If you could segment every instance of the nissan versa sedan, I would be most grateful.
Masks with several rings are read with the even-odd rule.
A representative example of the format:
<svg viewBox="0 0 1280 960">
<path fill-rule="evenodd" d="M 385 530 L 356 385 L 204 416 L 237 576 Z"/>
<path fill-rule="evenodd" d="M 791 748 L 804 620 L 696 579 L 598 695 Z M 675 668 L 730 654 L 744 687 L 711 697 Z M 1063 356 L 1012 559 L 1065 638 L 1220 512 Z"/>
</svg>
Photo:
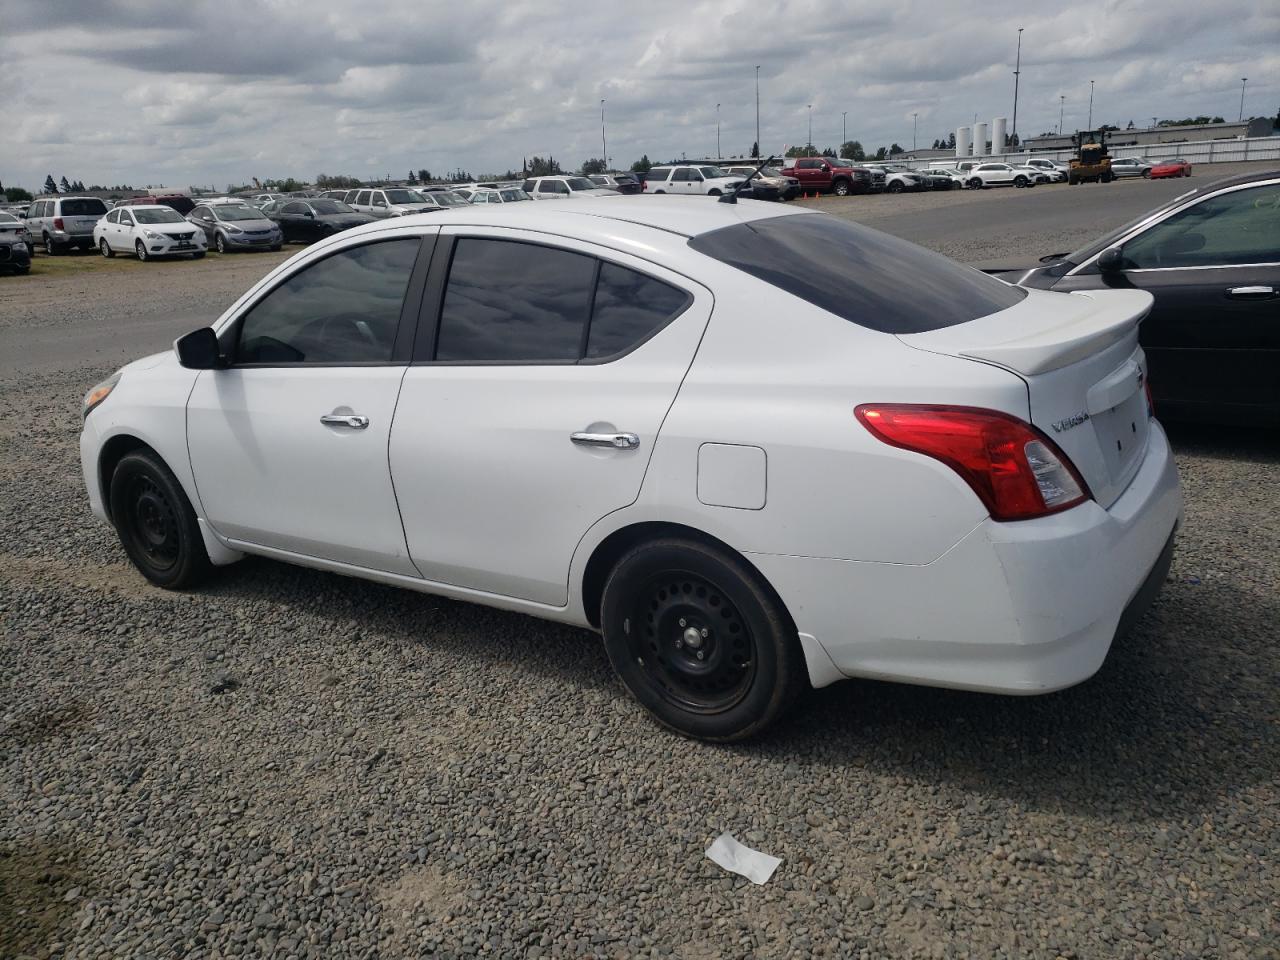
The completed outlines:
<svg viewBox="0 0 1280 960">
<path fill-rule="evenodd" d="M 1151 412 L 1137 327 L 1153 300 L 1140 289 L 1055 293 L 1016 287 L 906 242 L 819 212 L 685 197 L 482 206 L 389 220 L 343 232 L 302 251 L 252 287 L 215 322 L 120 370 L 86 393 L 80 455 L 92 513 L 114 525 L 126 555 L 157 586 L 186 588 L 249 553 L 600 630 L 608 657 L 632 696 L 669 728 L 707 740 L 738 740 L 764 731 L 802 690 L 857 676 L 1013 694 L 1046 693 L 1086 680 L 1163 583 L 1183 502 L 1169 444 Z"/>
<path fill-rule="evenodd" d="M 1071 292 L 1142 292 L 1154 298 L 1154 306 L 1140 328 L 1140 340 L 1150 363 L 1150 383 L 1158 409 L 1171 419 L 1266 426 L 1280 426 L 1280 170 L 1232 177 L 1192 190 L 1074 252 L 1047 255 L 1036 269 L 1003 273 L 1002 277 L 1032 288 Z"/>
</svg>

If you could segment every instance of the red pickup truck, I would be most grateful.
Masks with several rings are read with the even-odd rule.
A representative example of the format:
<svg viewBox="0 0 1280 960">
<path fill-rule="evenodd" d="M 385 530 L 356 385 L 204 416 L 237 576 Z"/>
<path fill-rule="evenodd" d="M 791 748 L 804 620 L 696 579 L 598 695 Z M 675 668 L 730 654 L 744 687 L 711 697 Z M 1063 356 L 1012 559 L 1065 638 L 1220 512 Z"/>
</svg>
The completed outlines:
<svg viewBox="0 0 1280 960">
<path fill-rule="evenodd" d="M 839 196 L 846 196 L 850 194 L 871 192 L 877 189 L 875 174 L 869 169 L 852 165 L 852 161 L 822 156 L 790 158 L 783 170 L 783 175 L 798 178 L 802 192 L 829 192 Z M 883 190 L 884 178 L 881 173 L 878 188 Z"/>
</svg>

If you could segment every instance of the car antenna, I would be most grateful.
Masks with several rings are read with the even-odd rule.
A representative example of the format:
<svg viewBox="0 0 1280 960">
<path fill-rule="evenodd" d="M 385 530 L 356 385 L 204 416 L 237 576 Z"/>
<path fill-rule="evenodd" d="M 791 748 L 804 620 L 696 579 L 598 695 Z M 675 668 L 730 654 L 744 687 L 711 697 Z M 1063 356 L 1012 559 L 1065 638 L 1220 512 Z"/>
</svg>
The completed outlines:
<svg viewBox="0 0 1280 960">
<path fill-rule="evenodd" d="M 736 204 L 738 195 L 741 190 L 766 167 L 770 166 L 777 156 L 771 155 L 768 159 L 763 162 L 754 172 L 738 184 L 731 193 L 724 194 L 719 198 L 719 202 L 726 203 Z"/>
</svg>

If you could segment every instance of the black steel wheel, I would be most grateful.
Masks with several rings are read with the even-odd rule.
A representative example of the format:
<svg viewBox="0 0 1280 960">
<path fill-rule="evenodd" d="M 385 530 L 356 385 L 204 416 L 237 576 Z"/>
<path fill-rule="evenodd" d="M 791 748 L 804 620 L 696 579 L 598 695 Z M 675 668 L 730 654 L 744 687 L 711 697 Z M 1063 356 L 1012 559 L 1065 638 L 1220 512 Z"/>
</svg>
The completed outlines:
<svg viewBox="0 0 1280 960">
<path fill-rule="evenodd" d="M 784 711 L 808 678 L 795 629 L 775 594 L 746 563 L 726 551 L 692 540 L 664 539 L 639 546 L 621 558 L 606 582 L 600 614 L 606 647 L 613 666 L 634 697 L 660 721 L 683 734 L 715 741 L 737 741 L 760 733 Z"/>
<path fill-rule="evenodd" d="M 176 589 L 192 585 L 206 574 L 211 566 L 193 509 L 177 480 L 161 460 L 151 451 L 138 451 L 126 455 L 117 465 L 111 477 L 109 496 L 112 519 L 123 547 L 133 563 L 152 583 L 165 588 Z"/>
</svg>

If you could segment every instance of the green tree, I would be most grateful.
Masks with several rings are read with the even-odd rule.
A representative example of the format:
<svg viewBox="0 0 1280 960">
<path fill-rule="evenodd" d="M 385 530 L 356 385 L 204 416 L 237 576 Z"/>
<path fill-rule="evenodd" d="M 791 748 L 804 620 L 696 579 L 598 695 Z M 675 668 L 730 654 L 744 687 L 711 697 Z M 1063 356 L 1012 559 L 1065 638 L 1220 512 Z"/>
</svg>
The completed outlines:
<svg viewBox="0 0 1280 960">
<path fill-rule="evenodd" d="M 44 183 L 44 192 L 50 194 L 57 193 L 57 185 L 51 174 L 48 174 Z"/>
<path fill-rule="evenodd" d="M 653 165 L 645 153 L 641 158 L 633 163 L 630 168 L 633 172 L 642 173 L 647 173 Z"/>
<path fill-rule="evenodd" d="M 831 147 L 827 147 L 822 149 L 821 155 L 825 157 L 836 157 L 837 155 L 836 151 Z"/>
<path fill-rule="evenodd" d="M 842 143 L 839 153 L 840 157 L 856 161 L 862 161 L 866 159 L 865 151 L 862 145 L 859 141 L 853 140 Z"/>
<path fill-rule="evenodd" d="M 753 142 L 750 153 L 750 157 L 755 159 L 759 159 L 760 157 L 759 145 L 758 142 Z"/>
<path fill-rule="evenodd" d="M 888 154 L 891 157 L 899 155 L 905 152 L 903 148 L 898 143 L 893 143 L 889 149 Z"/>
<path fill-rule="evenodd" d="M 420 183 L 426 184 L 432 180 L 433 178 L 429 170 L 425 168 L 417 170 L 417 177 Z"/>
<path fill-rule="evenodd" d="M 15 203 L 29 201 L 33 199 L 32 193 L 20 187 L 10 187 L 4 189 L 4 195 L 7 201 Z"/>
<path fill-rule="evenodd" d="M 877 161 L 882 161 L 886 159 L 886 148 L 882 146 L 876 149 L 877 150 L 873 158 Z"/>
<path fill-rule="evenodd" d="M 529 176 L 533 177 L 554 175 L 558 175 L 563 172 L 558 163 L 553 157 L 549 156 L 546 159 L 536 156 L 529 161 L 528 167 L 529 171 Z"/>
<path fill-rule="evenodd" d="M 785 156 L 789 158 L 814 156 L 817 152 L 812 144 L 807 144 L 803 146 L 792 146 L 786 151 Z"/>
<path fill-rule="evenodd" d="M 596 158 L 590 158 L 582 164 L 582 174 L 586 176 L 594 174 L 603 174 L 606 170 L 607 166 L 605 160 Z"/>
<path fill-rule="evenodd" d="M 410 169 L 406 183 L 411 186 L 417 185 L 417 180 L 416 180 L 414 171 Z"/>
<path fill-rule="evenodd" d="M 70 192 L 72 188 L 64 174 L 64 176 L 60 180 L 58 185 L 60 192 L 65 193 Z"/>
</svg>

